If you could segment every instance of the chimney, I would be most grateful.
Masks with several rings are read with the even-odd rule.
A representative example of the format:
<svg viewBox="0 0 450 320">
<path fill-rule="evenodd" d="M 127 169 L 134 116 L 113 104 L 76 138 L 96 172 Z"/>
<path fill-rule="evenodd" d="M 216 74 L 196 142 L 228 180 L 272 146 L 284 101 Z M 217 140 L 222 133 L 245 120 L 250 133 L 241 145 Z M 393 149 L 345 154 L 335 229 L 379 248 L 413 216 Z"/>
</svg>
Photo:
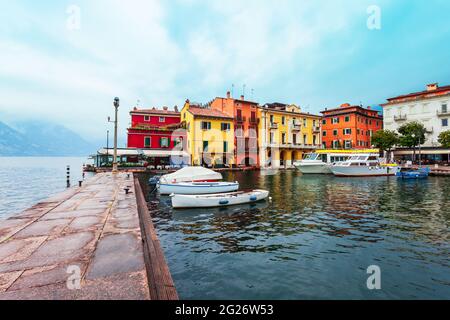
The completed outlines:
<svg viewBox="0 0 450 320">
<path fill-rule="evenodd" d="M 227 98 L 230 99 L 231 97 L 231 92 L 229 91 L 227 91 Z"/>
<path fill-rule="evenodd" d="M 168 109 L 167 105 L 166 107 L 165 105 L 163 108 L 164 111 L 167 111 Z"/>
<path fill-rule="evenodd" d="M 178 107 L 176 104 L 174 107 L 174 111 L 177 112 L 179 112 Z"/>
<path fill-rule="evenodd" d="M 136 111 L 138 110 L 137 107 L 134 107 L 133 110 Z"/>
<path fill-rule="evenodd" d="M 367 106 L 367 109 L 370 110 L 371 110 L 371 106 Z"/>
<path fill-rule="evenodd" d="M 349 103 L 345 103 L 341 105 L 341 109 L 342 108 L 350 107 L 350 104 Z"/>
<path fill-rule="evenodd" d="M 240 97 L 243 102 L 245 99 L 244 95 L 240 95 L 242 96 Z"/>
<path fill-rule="evenodd" d="M 438 83 L 431 83 L 433 84 L 429 84 L 428 83 L 427 88 L 428 93 L 429 91 L 433 91 L 437 90 L 439 86 L 438 87 Z"/>
</svg>

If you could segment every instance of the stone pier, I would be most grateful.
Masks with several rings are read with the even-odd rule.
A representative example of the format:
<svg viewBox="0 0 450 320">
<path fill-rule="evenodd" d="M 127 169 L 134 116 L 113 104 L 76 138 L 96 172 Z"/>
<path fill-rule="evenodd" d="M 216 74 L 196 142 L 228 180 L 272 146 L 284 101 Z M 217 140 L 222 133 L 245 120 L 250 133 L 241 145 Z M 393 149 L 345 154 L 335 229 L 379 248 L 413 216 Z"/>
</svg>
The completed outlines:
<svg viewBox="0 0 450 320">
<path fill-rule="evenodd" d="M 0 220 L 0 299 L 43 299 L 47 300 L 88 299 L 131 299 L 135 300 L 158 299 L 177 299 L 177 295 L 158 241 L 146 207 L 142 200 L 143 196 L 139 185 L 132 174 L 121 173 L 117 175 L 102 172 L 86 181 L 81 188 L 72 188 L 6 220 Z M 160 253 L 157 259 L 147 252 L 149 245 Z M 147 275 L 160 274 L 159 270 L 165 270 L 164 281 Z M 161 294 L 155 293 L 155 288 L 169 293 Z M 146 217 L 146 223 L 142 223 L 142 217 Z M 126 187 L 130 190 L 128 195 L 125 191 Z"/>
</svg>

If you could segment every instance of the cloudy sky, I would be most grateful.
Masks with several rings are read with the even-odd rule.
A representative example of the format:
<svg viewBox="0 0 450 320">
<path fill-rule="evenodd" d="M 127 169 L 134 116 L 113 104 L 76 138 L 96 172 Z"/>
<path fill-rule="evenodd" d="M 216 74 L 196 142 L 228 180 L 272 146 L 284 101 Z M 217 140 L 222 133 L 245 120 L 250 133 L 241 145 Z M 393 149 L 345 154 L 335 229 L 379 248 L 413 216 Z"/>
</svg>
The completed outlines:
<svg viewBox="0 0 450 320">
<path fill-rule="evenodd" d="M 391 96 L 423 89 L 426 83 L 450 84 L 450 24 L 448 18 L 450 2 L 446 0 L 340 0 L 127 0 L 76 0 L 68 1 L 0 0 L 0 120 L 29 119 L 48 119 L 61 123 L 94 141 L 102 140 L 108 127 L 106 117 L 113 114 L 112 99 L 117 96 L 121 97 L 120 126 L 122 137 L 129 122 L 128 112 L 139 100 L 142 107 L 182 105 L 185 100 L 206 102 L 217 96 L 222 96 L 235 84 L 235 96 L 240 95 L 246 84 L 246 95 L 261 103 L 276 102 L 297 103 L 306 111 L 317 113 L 325 107 L 333 107 L 345 102 L 368 105 L 381 103 Z M 374 5 L 381 9 L 381 29 L 369 29 L 366 24 L 373 11 L 367 9 Z"/>
</svg>

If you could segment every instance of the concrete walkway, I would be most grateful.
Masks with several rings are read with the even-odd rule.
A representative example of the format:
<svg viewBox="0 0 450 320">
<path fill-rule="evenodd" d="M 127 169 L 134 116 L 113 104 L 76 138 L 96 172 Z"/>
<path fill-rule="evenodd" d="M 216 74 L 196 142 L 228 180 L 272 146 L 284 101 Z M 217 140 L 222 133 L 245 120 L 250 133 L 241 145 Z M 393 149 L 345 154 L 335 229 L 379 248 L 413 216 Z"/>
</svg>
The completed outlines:
<svg viewBox="0 0 450 320">
<path fill-rule="evenodd" d="M 0 221 L 0 299 L 149 299 L 150 295 L 135 193 L 133 176 L 122 173 L 114 177 L 109 173 L 103 173 L 95 176 L 86 181 L 82 188 L 72 188 L 9 219 Z M 127 196 L 124 190 L 127 186 L 132 191 Z"/>
</svg>

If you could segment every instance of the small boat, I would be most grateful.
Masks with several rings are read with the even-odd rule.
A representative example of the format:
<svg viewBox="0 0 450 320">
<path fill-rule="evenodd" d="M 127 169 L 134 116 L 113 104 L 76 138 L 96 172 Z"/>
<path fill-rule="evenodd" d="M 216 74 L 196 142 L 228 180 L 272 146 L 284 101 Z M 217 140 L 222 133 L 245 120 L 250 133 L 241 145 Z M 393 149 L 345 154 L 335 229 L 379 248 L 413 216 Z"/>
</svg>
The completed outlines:
<svg viewBox="0 0 450 320">
<path fill-rule="evenodd" d="M 424 179 L 428 177 L 431 170 L 427 167 L 428 168 L 411 169 L 413 168 L 403 168 L 398 172 L 396 173 L 397 177 L 404 179 Z"/>
<path fill-rule="evenodd" d="M 159 178 L 159 182 L 163 184 L 168 184 L 184 182 L 216 182 L 222 180 L 223 178 L 221 174 L 212 170 L 202 167 L 185 167 L 173 173 L 165 175 Z"/>
<path fill-rule="evenodd" d="M 340 177 L 358 177 L 381 176 L 395 176 L 399 170 L 399 167 L 395 164 L 387 164 L 382 162 L 379 157 L 369 154 L 364 155 L 357 155 L 353 156 L 348 160 L 344 162 L 337 163 L 330 167 L 331 170 L 334 175 Z"/>
<path fill-rule="evenodd" d="M 168 184 L 164 184 L 160 182 L 158 186 L 160 195 L 180 194 L 191 195 L 224 193 L 237 191 L 239 188 L 239 182 L 184 182 Z"/>
<path fill-rule="evenodd" d="M 175 208 L 203 208 L 222 207 L 243 204 L 253 203 L 267 199 L 269 195 L 269 192 L 265 190 L 256 190 L 249 192 L 236 192 L 219 194 L 201 195 L 183 195 L 173 194 L 171 195 L 172 201 L 172 206 Z"/>
</svg>

